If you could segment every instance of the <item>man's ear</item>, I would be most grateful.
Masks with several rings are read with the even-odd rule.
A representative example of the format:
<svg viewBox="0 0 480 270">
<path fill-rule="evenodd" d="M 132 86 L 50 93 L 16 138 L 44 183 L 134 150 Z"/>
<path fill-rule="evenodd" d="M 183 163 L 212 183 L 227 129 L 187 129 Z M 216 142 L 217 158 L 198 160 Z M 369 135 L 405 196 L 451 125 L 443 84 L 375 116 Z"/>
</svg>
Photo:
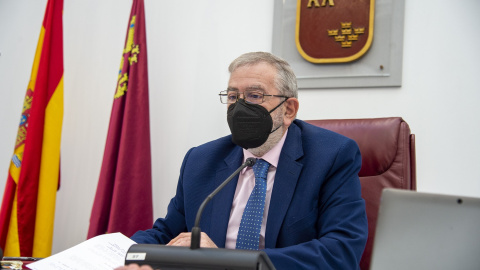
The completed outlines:
<svg viewBox="0 0 480 270">
<path fill-rule="evenodd" d="M 290 98 L 286 100 L 284 104 L 285 104 L 284 124 L 286 128 L 287 127 L 288 128 L 295 118 L 299 108 L 299 102 L 297 98 Z"/>
</svg>

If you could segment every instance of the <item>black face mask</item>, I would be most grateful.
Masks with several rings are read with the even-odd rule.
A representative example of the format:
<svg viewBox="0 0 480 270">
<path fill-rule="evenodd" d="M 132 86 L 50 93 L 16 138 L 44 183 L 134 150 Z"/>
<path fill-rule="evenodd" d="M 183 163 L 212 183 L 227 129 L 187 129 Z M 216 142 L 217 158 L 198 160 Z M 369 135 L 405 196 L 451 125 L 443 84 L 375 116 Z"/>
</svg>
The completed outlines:
<svg viewBox="0 0 480 270">
<path fill-rule="evenodd" d="M 285 100 L 283 101 L 269 112 L 263 106 L 255 104 L 247 104 L 244 99 L 239 99 L 236 103 L 229 105 L 227 113 L 227 119 L 232 135 L 232 142 L 245 149 L 259 147 L 267 141 L 269 135 L 278 129 L 281 125 L 272 131 L 273 121 L 270 113 L 272 112 L 285 102 Z"/>
</svg>

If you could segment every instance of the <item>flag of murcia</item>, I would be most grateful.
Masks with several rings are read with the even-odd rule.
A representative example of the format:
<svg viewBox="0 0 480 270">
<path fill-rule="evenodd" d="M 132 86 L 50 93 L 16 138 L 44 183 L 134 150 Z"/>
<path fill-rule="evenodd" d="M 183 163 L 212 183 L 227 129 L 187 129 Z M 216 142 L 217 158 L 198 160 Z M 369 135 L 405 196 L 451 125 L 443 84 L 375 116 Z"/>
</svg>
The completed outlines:
<svg viewBox="0 0 480 270">
<path fill-rule="evenodd" d="M 375 0 L 297 0 L 296 35 L 296 45 L 299 52 L 307 61 L 314 63 L 337 63 L 350 62 L 356 60 L 364 55 L 370 47 L 373 41 L 374 13 Z"/>
</svg>

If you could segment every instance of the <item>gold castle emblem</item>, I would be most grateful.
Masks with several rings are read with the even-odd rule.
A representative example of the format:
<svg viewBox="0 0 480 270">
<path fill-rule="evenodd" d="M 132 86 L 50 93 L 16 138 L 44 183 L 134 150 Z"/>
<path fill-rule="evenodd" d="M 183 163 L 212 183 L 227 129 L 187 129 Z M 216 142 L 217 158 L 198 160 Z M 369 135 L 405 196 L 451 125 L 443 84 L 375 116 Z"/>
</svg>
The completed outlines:
<svg viewBox="0 0 480 270">
<path fill-rule="evenodd" d="M 128 65 L 130 66 L 138 62 L 138 55 L 140 52 L 139 45 L 134 43 L 134 38 L 135 24 L 136 16 L 133 16 L 130 22 L 130 27 L 128 33 L 127 41 L 125 47 L 123 51 L 123 56 L 121 59 L 117 85 L 117 89 L 114 98 L 116 99 L 124 95 L 128 88 L 128 79 L 129 81 L 128 70 L 123 72 L 124 63 L 124 59 L 127 54 L 128 56 Z"/>
<path fill-rule="evenodd" d="M 360 27 L 356 28 L 352 27 L 352 22 L 341 22 L 340 25 L 341 25 L 341 29 L 328 29 L 327 32 L 328 36 L 334 37 L 334 41 L 340 43 L 342 48 L 348 48 L 352 47 L 353 42 L 358 40 L 359 35 L 363 35 L 365 31 L 365 27 Z"/>
</svg>

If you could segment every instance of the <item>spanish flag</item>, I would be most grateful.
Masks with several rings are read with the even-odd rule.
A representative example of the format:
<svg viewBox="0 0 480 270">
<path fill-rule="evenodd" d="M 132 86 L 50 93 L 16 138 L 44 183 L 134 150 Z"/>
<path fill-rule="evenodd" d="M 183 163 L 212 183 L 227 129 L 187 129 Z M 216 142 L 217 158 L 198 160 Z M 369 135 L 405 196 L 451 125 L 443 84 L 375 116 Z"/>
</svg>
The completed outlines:
<svg viewBox="0 0 480 270">
<path fill-rule="evenodd" d="M 51 255 L 55 207 L 56 193 L 59 186 L 60 148 L 63 113 L 63 28 L 62 24 L 63 0 L 49 0 L 47 5 L 33 64 L 31 76 L 25 97 L 13 155 L 10 165 L 0 213 L 0 244 L 4 251 L 4 256 L 23 256 L 46 257 Z"/>
<path fill-rule="evenodd" d="M 90 224 L 87 238 L 106 233 L 120 232 L 129 237 L 138 230 L 144 230 L 152 227 L 153 219 L 152 187 L 151 180 L 151 160 L 149 114 L 149 103 L 146 31 L 143 0 L 133 0 L 132 7 L 128 24 L 124 50 L 122 54 L 117 81 L 102 165 L 90 219 Z"/>
</svg>

